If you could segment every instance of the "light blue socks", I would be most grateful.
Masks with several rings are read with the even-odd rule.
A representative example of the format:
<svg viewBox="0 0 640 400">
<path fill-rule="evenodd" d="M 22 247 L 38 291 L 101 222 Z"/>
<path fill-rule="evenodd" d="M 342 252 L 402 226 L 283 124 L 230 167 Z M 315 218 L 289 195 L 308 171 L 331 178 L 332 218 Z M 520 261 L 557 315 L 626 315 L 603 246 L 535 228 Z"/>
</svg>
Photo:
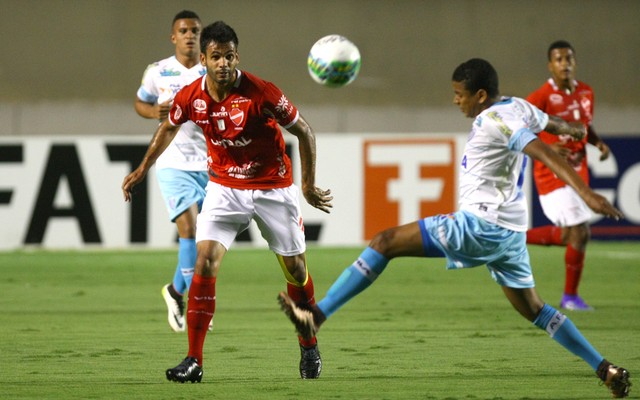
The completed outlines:
<svg viewBox="0 0 640 400">
<path fill-rule="evenodd" d="M 195 239 L 187 239 L 179 238 L 178 264 L 177 265 L 173 280 L 173 286 L 177 292 L 183 294 L 190 287 L 194 271 L 197 255 Z"/>
<path fill-rule="evenodd" d="M 556 341 L 568 350 L 583 359 L 596 371 L 598 367 L 604 358 L 600 355 L 580 332 L 568 317 L 558 311 L 546 303 L 538 316 L 533 322 L 535 325 L 544 330 Z"/>
<path fill-rule="evenodd" d="M 389 260 L 372 248 L 368 247 L 361 254 L 359 258 L 341 274 L 330 288 L 326 295 L 317 305 L 322 312 L 327 318 L 331 315 L 352 298 L 369 286 L 384 270 L 388 264 Z"/>
</svg>

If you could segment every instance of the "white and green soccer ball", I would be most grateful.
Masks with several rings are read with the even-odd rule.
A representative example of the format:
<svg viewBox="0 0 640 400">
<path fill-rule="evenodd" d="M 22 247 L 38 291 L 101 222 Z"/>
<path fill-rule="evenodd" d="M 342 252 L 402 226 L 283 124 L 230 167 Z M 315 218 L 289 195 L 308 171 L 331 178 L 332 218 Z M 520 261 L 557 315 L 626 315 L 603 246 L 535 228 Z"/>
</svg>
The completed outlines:
<svg viewBox="0 0 640 400">
<path fill-rule="evenodd" d="M 312 46 L 308 56 L 307 63 L 309 73 L 316 82 L 329 87 L 339 87 L 344 86 L 352 82 L 357 76 L 361 66 L 361 57 L 357 46 L 343 36 L 334 34 L 323 37 Z"/>
</svg>

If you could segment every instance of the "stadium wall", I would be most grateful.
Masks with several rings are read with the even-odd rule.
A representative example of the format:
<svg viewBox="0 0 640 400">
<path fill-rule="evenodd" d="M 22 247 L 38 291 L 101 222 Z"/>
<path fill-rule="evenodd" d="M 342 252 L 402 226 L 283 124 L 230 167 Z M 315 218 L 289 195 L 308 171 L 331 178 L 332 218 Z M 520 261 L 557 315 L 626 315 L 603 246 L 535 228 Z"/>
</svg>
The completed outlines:
<svg viewBox="0 0 640 400">
<path fill-rule="evenodd" d="M 64 137 L 0 137 L 0 221 L 0 251 L 27 248 L 63 249 L 148 247 L 165 248 L 176 244 L 175 226 L 170 223 L 152 170 L 144 183 L 138 187 L 131 203 L 125 203 L 120 189 L 123 177 L 136 166 L 144 154 L 148 141 L 148 136 L 115 136 L 98 138 L 93 136 L 68 136 Z M 458 164 L 466 139 L 466 134 L 437 133 L 353 134 L 328 133 L 318 136 L 317 185 L 331 189 L 335 198 L 333 211 L 328 215 L 302 202 L 306 236 L 310 244 L 341 246 L 364 244 L 379 229 L 415 220 L 425 215 L 450 212 L 456 208 Z M 608 239 L 640 239 L 640 162 L 632 150 L 640 147 L 640 137 L 620 136 L 609 139 L 615 157 L 600 164 L 594 154 L 590 156 L 594 188 L 613 202 L 626 214 L 627 219 L 621 223 L 593 218 L 594 237 Z M 256 227 L 252 227 L 238 238 L 237 245 L 266 246 Z M 294 180 L 299 183 L 299 158 L 296 146 L 290 144 L 289 149 L 294 165 Z M 534 200 L 532 207 L 534 224 L 546 223 L 541 219 Z M 526 192 L 531 193 L 531 179 L 525 182 Z"/>
<path fill-rule="evenodd" d="M 235 0 L 231 2 L 203 0 L 0 0 L 2 13 L 0 53 L 6 55 L 0 68 L 0 136 L 37 136 L 70 135 L 86 136 L 151 135 L 153 125 L 134 114 L 132 104 L 144 70 L 149 63 L 169 56 L 175 50 L 169 39 L 172 17 L 184 8 L 196 10 L 205 25 L 220 18 L 232 25 L 239 34 L 241 67 L 277 84 L 308 118 L 317 132 L 365 133 L 374 132 L 465 132 L 469 125 L 452 104 L 451 73 L 459 63 L 475 56 L 490 60 L 499 72 L 502 93 L 524 97 L 548 78 L 546 53 L 549 43 L 560 38 L 570 41 L 577 51 L 578 78 L 590 84 L 596 92 L 595 127 L 603 134 L 626 134 L 636 132 L 640 119 L 640 81 L 637 76 L 640 47 L 640 0 L 549 0 L 527 1 L 501 0 L 401 0 L 397 2 L 385 0 Z M 363 62 L 358 80 L 339 90 L 319 86 L 309 78 L 306 68 L 307 51 L 318 38 L 335 32 L 346 36 L 359 46 Z"/>
</svg>

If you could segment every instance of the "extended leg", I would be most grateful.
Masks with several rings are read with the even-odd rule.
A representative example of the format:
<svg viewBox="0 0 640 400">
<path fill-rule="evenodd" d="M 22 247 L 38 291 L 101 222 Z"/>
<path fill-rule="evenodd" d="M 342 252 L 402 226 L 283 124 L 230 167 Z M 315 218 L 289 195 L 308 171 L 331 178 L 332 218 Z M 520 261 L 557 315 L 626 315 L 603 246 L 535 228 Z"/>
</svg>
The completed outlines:
<svg viewBox="0 0 640 400">
<path fill-rule="evenodd" d="M 534 288 L 519 289 L 503 287 L 504 293 L 516 310 L 535 325 L 544 330 L 557 342 L 572 353 L 580 357 L 591 366 L 598 376 L 611 391 L 615 397 L 627 397 L 630 385 L 628 370 L 613 365 L 601 356 L 576 327 L 571 320 L 548 304 L 544 304 Z"/>
</svg>

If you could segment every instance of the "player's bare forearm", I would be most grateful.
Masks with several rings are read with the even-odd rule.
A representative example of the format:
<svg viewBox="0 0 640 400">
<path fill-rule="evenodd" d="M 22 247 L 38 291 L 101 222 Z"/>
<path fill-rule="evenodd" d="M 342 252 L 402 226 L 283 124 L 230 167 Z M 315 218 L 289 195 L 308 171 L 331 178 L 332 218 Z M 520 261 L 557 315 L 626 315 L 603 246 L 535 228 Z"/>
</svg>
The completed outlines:
<svg viewBox="0 0 640 400">
<path fill-rule="evenodd" d="M 138 115 L 148 119 L 156 119 L 161 121 L 166 119 L 170 110 L 171 106 L 171 102 L 169 101 L 159 104 L 148 103 L 136 98 L 134 104 L 134 108 Z"/>
<path fill-rule="evenodd" d="M 584 138 L 587 133 L 585 128 L 582 123 L 569 123 L 565 121 L 561 118 L 553 115 L 549 115 L 549 120 L 544 130 L 552 134 L 557 135 L 568 135 L 578 140 Z"/>
<path fill-rule="evenodd" d="M 169 121 L 165 121 L 159 125 L 154 134 L 151 140 L 146 153 L 140 165 L 143 168 L 148 171 L 160 155 L 161 155 L 171 142 L 179 130 L 179 126 L 173 126 Z"/>
<path fill-rule="evenodd" d="M 154 104 L 141 101 L 140 99 L 136 98 L 134 104 L 134 108 L 137 114 L 144 118 L 151 119 L 157 119 L 157 113 L 154 113 Z"/>
<path fill-rule="evenodd" d="M 311 135 L 306 135 L 307 139 L 299 140 L 299 147 L 302 169 L 302 191 L 306 201 L 312 206 L 328 214 L 332 206 L 331 201 L 333 198 L 330 190 L 323 190 L 315 186 L 315 138 L 312 133 Z"/>
<path fill-rule="evenodd" d="M 534 140 L 527 145 L 524 150 L 527 155 L 544 163 L 557 176 L 563 181 L 575 189 L 578 194 L 582 197 L 590 189 L 562 157 L 549 146 L 539 140 Z"/>
<path fill-rule="evenodd" d="M 289 128 L 289 132 L 296 136 L 298 139 L 301 164 L 302 186 L 302 192 L 305 199 L 310 205 L 323 211 L 329 213 L 332 206 L 331 201 L 333 198 L 330 194 L 331 190 L 323 190 L 315 186 L 316 154 L 316 144 L 314 132 L 301 115 L 298 121 L 293 126 Z"/>
<path fill-rule="evenodd" d="M 563 158 L 540 140 L 536 139 L 528 144 L 524 149 L 524 153 L 533 158 L 544 163 L 560 179 L 573 188 L 591 209 L 595 212 L 617 220 L 623 218 L 623 214 L 612 205 L 602 196 L 594 192 L 569 165 Z"/>
<path fill-rule="evenodd" d="M 144 179 L 148 171 L 162 153 L 171 142 L 178 131 L 179 127 L 171 125 L 167 120 L 159 125 L 140 164 L 137 168 L 124 178 L 122 189 L 125 201 L 130 201 L 133 188 Z"/>
</svg>

